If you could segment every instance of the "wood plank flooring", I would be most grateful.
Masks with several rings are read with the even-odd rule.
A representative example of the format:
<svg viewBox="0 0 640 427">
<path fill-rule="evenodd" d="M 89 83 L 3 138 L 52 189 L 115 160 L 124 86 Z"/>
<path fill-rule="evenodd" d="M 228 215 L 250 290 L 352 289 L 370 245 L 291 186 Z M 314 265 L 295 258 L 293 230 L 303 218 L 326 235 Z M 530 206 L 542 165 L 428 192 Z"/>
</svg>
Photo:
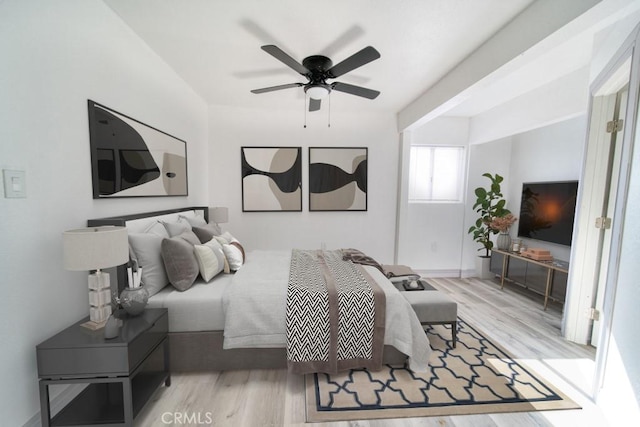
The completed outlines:
<svg viewBox="0 0 640 427">
<path fill-rule="evenodd" d="M 472 427 L 585 426 L 602 426 L 606 424 L 599 411 L 588 397 L 596 349 L 567 342 L 561 336 L 562 307 L 554 303 L 544 312 L 541 296 L 525 294 L 508 284 L 503 291 L 497 282 L 474 279 L 426 279 L 440 290 L 449 294 L 458 302 L 458 315 L 485 333 L 491 340 L 500 345 L 583 406 L 581 410 L 497 414 L 322 423 L 312 425 L 326 427 L 398 427 L 429 426 Z M 172 375 L 172 386 L 160 388 L 147 406 L 136 419 L 136 426 L 258 426 L 305 426 L 304 378 L 300 376 L 288 374 L 286 370 L 252 370 Z"/>
</svg>

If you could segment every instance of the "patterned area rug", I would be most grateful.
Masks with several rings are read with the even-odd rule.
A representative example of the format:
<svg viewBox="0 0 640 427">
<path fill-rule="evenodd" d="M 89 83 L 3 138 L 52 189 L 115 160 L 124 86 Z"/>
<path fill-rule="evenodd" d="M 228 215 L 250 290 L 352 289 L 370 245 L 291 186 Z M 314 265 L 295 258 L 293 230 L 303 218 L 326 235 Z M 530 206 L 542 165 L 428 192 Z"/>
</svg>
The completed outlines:
<svg viewBox="0 0 640 427">
<path fill-rule="evenodd" d="M 577 404 L 529 369 L 525 367 L 467 323 L 459 319 L 458 343 L 455 349 L 450 347 L 451 330 L 449 326 L 431 326 L 426 329 L 433 349 L 430 361 L 430 371 L 425 373 L 414 373 L 402 367 L 384 366 L 381 371 L 354 370 L 337 375 L 317 374 L 306 375 L 307 422 L 456 415 L 507 412 L 517 412 L 581 408 Z"/>
</svg>

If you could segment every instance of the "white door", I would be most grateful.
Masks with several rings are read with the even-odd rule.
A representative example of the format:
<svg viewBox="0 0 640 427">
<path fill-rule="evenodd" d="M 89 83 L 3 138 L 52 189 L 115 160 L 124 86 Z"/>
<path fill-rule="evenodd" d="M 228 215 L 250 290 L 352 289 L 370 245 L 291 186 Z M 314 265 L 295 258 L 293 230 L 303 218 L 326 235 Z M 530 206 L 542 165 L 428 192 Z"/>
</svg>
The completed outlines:
<svg viewBox="0 0 640 427">
<path fill-rule="evenodd" d="M 623 136 L 623 118 L 625 117 L 628 94 L 628 85 L 613 95 L 604 95 L 608 102 L 613 102 L 613 117 L 605 123 L 609 124 L 605 128 L 607 135 L 608 155 L 601 160 L 607 163 L 606 179 L 604 183 L 604 196 L 602 214 L 599 224 L 600 230 L 599 255 L 599 270 L 595 287 L 596 295 L 593 314 L 593 321 L 590 344 L 597 347 L 599 338 L 600 324 L 599 317 L 603 310 L 603 304 L 612 239 L 611 227 L 609 223 L 610 219 L 614 217 L 620 166 Z"/>
</svg>

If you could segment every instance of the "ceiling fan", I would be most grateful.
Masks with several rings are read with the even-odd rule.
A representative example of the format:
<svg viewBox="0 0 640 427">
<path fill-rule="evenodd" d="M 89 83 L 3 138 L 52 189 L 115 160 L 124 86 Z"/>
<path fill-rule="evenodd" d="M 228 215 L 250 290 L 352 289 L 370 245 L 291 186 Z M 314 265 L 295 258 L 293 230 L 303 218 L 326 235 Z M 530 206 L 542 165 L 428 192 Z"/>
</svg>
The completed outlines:
<svg viewBox="0 0 640 427">
<path fill-rule="evenodd" d="M 304 58 L 301 64 L 275 45 L 265 45 L 260 48 L 308 79 L 308 83 L 293 83 L 251 90 L 252 93 L 259 94 L 274 91 L 297 87 L 304 87 L 304 92 L 310 96 L 309 111 L 316 111 L 320 109 L 321 101 L 333 90 L 374 100 L 381 92 L 375 90 L 340 82 L 327 83 L 327 80 L 339 77 L 380 57 L 379 51 L 370 46 L 366 47 L 334 66 L 330 58 L 320 55 L 314 55 Z"/>
</svg>

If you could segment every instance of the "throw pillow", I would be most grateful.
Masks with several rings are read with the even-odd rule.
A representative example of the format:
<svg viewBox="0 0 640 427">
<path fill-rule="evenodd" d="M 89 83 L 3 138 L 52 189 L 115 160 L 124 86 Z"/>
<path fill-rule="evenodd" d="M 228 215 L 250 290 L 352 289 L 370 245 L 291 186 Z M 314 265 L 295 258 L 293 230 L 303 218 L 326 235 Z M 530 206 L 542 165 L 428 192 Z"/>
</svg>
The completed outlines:
<svg viewBox="0 0 640 427">
<path fill-rule="evenodd" d="M 190 288 L 193 284 L 198 275 L 199 271 L 198 263 L 194 254 L 194 246 L 182 237 L 179 236 L 175 237 L 162 239 L 161 250 L 162 257 L 169 281 L 177 290 L 184 291 Z"/>
<path fill-rule="evenodd" d="M 236 271 L 240 269 L 244 262 L 244 258 L 242 253 L 238 247 L 232 244 L 223 244 L 222 247 L 226 258 L 229 264 L 230 271 Z"/>
<path fill-rule="evenodd" d="M 195 245 L 194 248 L 195 255 L 197 260 L 201 275 L 206 282 L 210 281 L 216 275 L 225 270 L 225 258 L 222 246 L 214 239 L 213 239 L 206 243 L 201 245 Z"/>
<path fill-rule="evenodd" d="M 209 242 L 213 237 L 221 235 L 220 227 L 215 224 L 207 224 L 199 226 L 193 226 L 192 230 L 197 236 L 202 244 Z"/>
</svg>

